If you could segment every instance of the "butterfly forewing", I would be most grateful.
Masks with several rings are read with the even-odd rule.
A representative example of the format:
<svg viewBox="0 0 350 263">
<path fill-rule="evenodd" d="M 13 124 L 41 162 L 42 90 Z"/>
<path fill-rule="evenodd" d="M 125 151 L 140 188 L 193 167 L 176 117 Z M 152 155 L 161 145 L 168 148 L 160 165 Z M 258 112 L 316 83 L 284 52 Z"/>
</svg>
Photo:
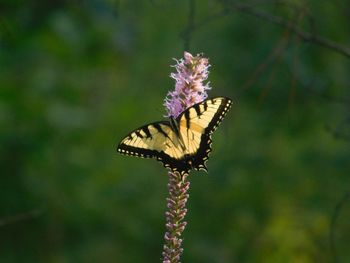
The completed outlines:
<svg viewBox="0 0 350 263">
<path fill-rule="evenodd" d="M 136 156 L 143 157 L 154 157 L 157 151 L 162 151 L 165 146 L 167 139 L 167 133 L 170 128 L 169 122 L 158 122 L 143 126 L 137 129 L 132 132 L 121 141 L 117 148 L 118 152 L 123 154 Z"/>
</svg>

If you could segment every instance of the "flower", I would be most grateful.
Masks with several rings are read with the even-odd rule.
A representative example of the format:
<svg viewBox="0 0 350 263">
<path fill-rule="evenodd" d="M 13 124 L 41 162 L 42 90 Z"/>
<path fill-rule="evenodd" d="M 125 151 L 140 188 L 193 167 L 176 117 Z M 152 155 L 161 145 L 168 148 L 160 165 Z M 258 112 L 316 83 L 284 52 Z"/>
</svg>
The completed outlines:
<svg viewBox="0 0 350 263">
<path fill-rule="evenodd" d="M 176 81 L 175 86 L 175 90 L 168 92 L 164 102 L 167 112 L 167 117 L 177 118 L 183 111 L 189 107 L 206 99 L 207 97 L 207 90 L 211 89 L 208 83 L 204 84 L 208 77 L 209 72 L 208 69 L 210 66 L 207 59 L 201 55 L 193 56 L 189 52 L 184 52 L 184 59 L 176 60 L 177 64 L 175 66 L 176 72 L 169 75 Z M 187 212 L 186 205 L 189 196 L 188 192 L 190 184 L 187 180 L 188 174 L 181 175 L 177 172 L 169 172 L 169 181 L 168 185 L 169 197 L 167 198 L 166 227 L 166 232 L 164 236 L 165 243 L 163 247 L 163 263 L 176 263 L 180 261 L 180 257 L 183 252 L 181 235 L 184 230 L 187 223 L 184 219 Z"/>
<path fill-rule="evenodd" d="M 211 89 L 209 85 L 209 82 L 205 84 L 203 82 L 207 80 L 209 72 L 208 67 L 209 69 L 210 65 L 207 58 L 204 58 L 200 53 L 193 57 L 189 52 L 184 52 L 184 59 L 175 60 L 178 64 L 174 65 L 176 72 L 170 75 L 176 82 L 175 86 L 175 90 L 168 92 L 164 102 L 164 106 L 166 107 L 167 113 L 166 117 L 171 117 L 175 118 L 179 116 L 184 110 L 193 105 L 202 101 L 207 98 L 207 90 Z"/>
</svg>

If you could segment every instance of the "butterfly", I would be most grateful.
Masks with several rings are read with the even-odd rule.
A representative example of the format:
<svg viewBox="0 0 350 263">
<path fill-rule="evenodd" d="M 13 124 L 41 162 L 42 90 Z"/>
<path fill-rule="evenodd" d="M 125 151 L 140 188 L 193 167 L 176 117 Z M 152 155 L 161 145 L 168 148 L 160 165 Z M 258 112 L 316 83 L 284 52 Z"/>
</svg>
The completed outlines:
<svg viewBox="0 0 350 263">
<path fill-rule="evenodd" d="M 226 114 L 232 104 L 231 99 L 224 97 L 215 97 L 217 98 L 207 99 L 190 107 L 185 110 L 176 118 L 170 117 L 169 121 L 159 121 L 145 125 L 131 132 L 121 141 L 117 147 L 117 151 L 122 154 L 146 158 L 154 158 L 163 163 L 163 166 L 169 169 L 173 172 L 179 172 L 181 175 L 188 174 L 191 169 L 202 170 L 207 171 L 206 162 L 208 160 L 209 154 L 212 151 L 211 146 L 212 141 L 211 136 Z"/>
</svg>

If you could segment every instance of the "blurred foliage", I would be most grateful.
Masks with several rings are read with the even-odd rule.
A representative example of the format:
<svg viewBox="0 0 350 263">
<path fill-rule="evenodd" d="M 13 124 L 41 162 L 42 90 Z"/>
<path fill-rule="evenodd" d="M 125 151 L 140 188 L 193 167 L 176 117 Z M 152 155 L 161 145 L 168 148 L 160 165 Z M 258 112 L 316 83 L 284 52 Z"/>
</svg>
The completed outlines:
<svg viewBox="0 0 350 263">
<path fill-rule="evenodd" d="M 1 0 L 0 5 L 0 224 L 0 262 L 159 262 L 163 240 L 165 203 L 167 192 L 167 172 L 155 161 L 118 156 L 114 146 L 129 131 L 145 123 L 161 119 L 165 112 L 162 105 L 165 95 L 175 84 L 169 77 L 174 58 L 181 58 L 186 37 L 192 53 L 203 53 L 210 58 L 212 66 L 209 79 L 212 87 L 211 96 L 222 95 L 238 100 L 214 137 L 214 149 L 209 162 L 209 174 L 193 172 L 187 218 L 188 224 L 184 234 L 184 262 L 333 262 L 335 257 L 330 248 L 330 228 L 337 204 L 350 189 L 350 93 L 350 58 L 311 42 L 304 42 L 287 29 L 227 7 L 232 1 L 195 1 L 191 28 L 188 23 L 189 1 L 128 1 L 124 0 L 46 1 Z M 283 1 L 252 1 L 251 7 L 298 23 L 302 29 L 350 46 L 349 6 L 346 1 L 287 0 Z M 338 212 L 333 232 L 336 255 L 340 262 L 350 262 L 350 204 L 348 199 Z"/>
</svg>

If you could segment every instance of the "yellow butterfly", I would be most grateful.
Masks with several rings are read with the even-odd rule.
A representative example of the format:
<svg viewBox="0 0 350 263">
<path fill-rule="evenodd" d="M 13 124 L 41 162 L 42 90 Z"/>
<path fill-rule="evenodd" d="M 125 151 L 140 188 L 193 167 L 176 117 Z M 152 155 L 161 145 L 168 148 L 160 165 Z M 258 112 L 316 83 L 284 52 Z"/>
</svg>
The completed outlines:
<svg viewBox="0 0 350 263">
<path fill-rule="evenodd" d="M 179 172 L 181 175 L 186 174 L 192 169 L 208 171 L 205 164 L 211 151 L 211 135 L 220 123 L 232 104 L 231 99 L 224 97 L 215 97 L 217 98 L 207 99 L 188 108 L 175 119 L 170 117 L 170 121 L 160 121 L 145 125 L 129 133 L 120 143 L 117 148 L 117 151 L 122 154 L 147 158 L 155 158 L 163 163 L 164 167 L 170 168 L 173 172 Z"/>
</svg>

